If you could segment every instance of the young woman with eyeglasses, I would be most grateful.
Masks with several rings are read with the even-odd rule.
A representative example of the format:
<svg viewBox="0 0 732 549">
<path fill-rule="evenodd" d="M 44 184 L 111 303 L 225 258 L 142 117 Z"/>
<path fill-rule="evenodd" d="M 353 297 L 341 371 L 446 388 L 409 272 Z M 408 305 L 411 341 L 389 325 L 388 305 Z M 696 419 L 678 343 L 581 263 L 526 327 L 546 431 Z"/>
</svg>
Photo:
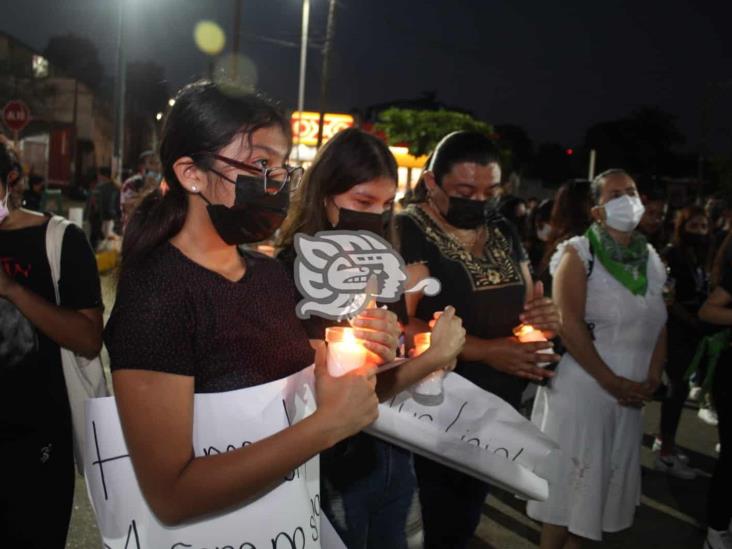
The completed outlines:
<svg viewBox="0 0 732 549">
<path fill-rule="evenodd" d="M 364 428 L 378 416 L 373 373 L 332 378 L 316 360 L 317 411 L 300 422 L 251 445 L 218 455 L 194 457 L 192 446 L 194 393 L 216 393 L 260 385 L 292 375 L 313 362 L 313 350 L 295 312 L 294 286 L 277 260 L 239 249 L 237 245 L 270 237 L 285 217 L 290 186 L 300 178 L 301 170 L 285 165 L 291 146 L 288 120 L 267 101 L 250 94 L 229 95 L 211 82 L 198 82 L 181 89 L 167 118 L 159 151 L 169 191 L 148 195 L 131 217 L 124 240 L 123 256 L 116 303 L 104 335 L 111 359 L 115 396 L 132 463 L 150 508 L 163 523 L 174 524 L 227 510 L 267 491 L 286 474 L 316 454 Z M 392 327 L 384 321 L 372 324 L 375 331 L 387 331 Z"/>
</svg>

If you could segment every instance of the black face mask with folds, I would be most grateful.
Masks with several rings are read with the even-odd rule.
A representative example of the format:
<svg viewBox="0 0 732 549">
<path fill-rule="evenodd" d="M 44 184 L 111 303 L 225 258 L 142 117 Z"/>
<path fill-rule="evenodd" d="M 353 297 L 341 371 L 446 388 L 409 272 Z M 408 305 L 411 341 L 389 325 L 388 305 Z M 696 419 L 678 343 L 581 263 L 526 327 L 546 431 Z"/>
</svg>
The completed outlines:
<svg viewBox="0 0 732 549">
<path fill-rule="evenodd" d="M 286 216 L 289 203 L 289 187 L 285 186 L 275 194 L 265 193 L 263 179 L 251 176 L 239 175 L 235 183 L 235 198 L 234 205 L 230 207 L 219 204 L 213 204 L 201 194 L 201 197 L 208 203 L 207 210 L 215 229 L 224 242 L 230 245 L 237 245 L 262 241 L 270 238 L 281 225 Z"/>
<path fill-rule="evenodd" d="M 449 203 L 447 212 L 445 218 L 449 224 L 455 227 L 463 229 L 474 229 L 486 223 L 486 208 L 489 201 L 481 200 L 474 200 L 459 197 L 449 196 Z"/>
<path fill-rule="evenodd" d="M 334 230 L 369 231 L 383 238 L 387 236 L 392 213 L 391 209 L 379 214 L 367 212 L 362 212 L 345 208 L 338 207 L 339 213 L 339 218 L 338 223 L 334 226 Z"/>
</svg>

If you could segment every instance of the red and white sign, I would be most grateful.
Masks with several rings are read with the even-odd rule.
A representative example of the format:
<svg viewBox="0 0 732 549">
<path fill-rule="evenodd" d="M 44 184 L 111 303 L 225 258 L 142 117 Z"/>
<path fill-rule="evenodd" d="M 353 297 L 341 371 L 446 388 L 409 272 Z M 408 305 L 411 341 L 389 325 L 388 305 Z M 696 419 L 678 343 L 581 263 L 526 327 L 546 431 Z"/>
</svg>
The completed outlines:
<svg viewBox="0 0 732 549">
<path fill-rule="evenodd" d="M 3 117 L 3 121 L 10 130 L 14 132 L 19 132 L 27 126 L 31 118 L 31 114 L 29 109 L 25 102 L 18 100 L 11 100 L 5 104 L 2 113 Z"/>
</svg>

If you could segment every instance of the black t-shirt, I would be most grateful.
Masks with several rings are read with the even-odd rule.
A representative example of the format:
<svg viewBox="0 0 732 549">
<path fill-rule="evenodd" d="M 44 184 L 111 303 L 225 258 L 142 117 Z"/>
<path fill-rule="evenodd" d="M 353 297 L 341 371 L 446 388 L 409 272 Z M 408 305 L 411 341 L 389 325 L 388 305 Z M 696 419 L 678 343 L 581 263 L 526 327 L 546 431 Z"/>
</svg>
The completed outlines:
<svg viewBox="0 0 732 549">
<path fill-rule="evenodd" d="M 486 224 L 487 236 L 483 257 L 477 257 L 467 251 L 447 233 L 420 206 L 412 205 L 396 217 L 400 251 L 406 263 L 425 263 L 432 276 L 440 280 L 442 288 L 437 296 L 422 296 L 415 316 L 425 321 L 431 320 L 434 312 L 444 309 L 448 305 L 454 306 L 468 334 L 479 338 L 490 339 L 511 336 L 513 328 L 520 323 L 519 315 L 523 309 L 525 297 L 525 283 L 520 267 L 527 259 L 517 232 L 505 218 L 493 214 Z M 485 364 L 459 360 L 456 371 L 483 388 L 495 394 L 517 407 L 526 382 L 517 377 L 502 373 Z"/>
<path fill-rule="evenodd" d="M 58 345 L 35 328 L 12 303 L 0 297 L 0 439 L 24 431 L 41 422 L 64 421 L 69 415 L 68 401 Z M 0 261 L 5 272 L 22 285 L 51 303 L 56 303 L 52 278 L 45 245 L 47 222 L 42 225 L 12 230 L 0 230 Z M 99 278 L 94 255 L 83 232 L 71 224 L 65 231 L 62 245 L 59 287 L 61 306 L 76 310 L 97 308 L 102 306 Z"/>
<path fill-rule="evenodd" d="M 195 393 L 223 392 L 267 383 L 296 373 L 313 362 L 313 352 L 305 332 L 296 316 L 294 287 L 278 261 L 254 252 L 242 252 L 246 262 L 246 273 L 240 281 L 232 282 L 192 261 L 170 243 L 164 243 L 144 263 L 125 272 L 120 279 L 115 306 L 105 330 L 105 340 L 110 356 L 112 370 L 129 369 L 151 370 L 195 377 Z"/>
</svg>

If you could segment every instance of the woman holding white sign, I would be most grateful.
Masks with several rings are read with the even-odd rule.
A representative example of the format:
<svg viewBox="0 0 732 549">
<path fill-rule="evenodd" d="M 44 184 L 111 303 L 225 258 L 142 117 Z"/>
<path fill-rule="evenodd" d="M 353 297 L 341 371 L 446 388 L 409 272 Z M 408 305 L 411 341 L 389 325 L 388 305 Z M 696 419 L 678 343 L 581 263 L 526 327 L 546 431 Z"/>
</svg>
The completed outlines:
<svg viewBox="0 0 732 549">
<path fill-rule="evenodd" d="M 621 170 L 611 170 L 597 176 L 592 185 L 596 205 L 591 212 L 595 222 L 583 236 L 574 237 L 560 245 L 551 262 L 555 298 L 563 315 L 562 339 L 567 349 L 549 386 L 540 388 L 535 401 L 532 420 L 561 446 L 563 459 L 545 473 L 550 486 L 549 498 L 544 502 L 528 503 L 528 515 L 544 523 L 540 547 L 548 549 L 577 548 L 583 539 L 600 540 L 603 532 L 615 532 L 631 526 L 640 497 L 640 451 L 642 432 L 641 407 L 654 393 L 659 384 L 666 353 L 666 309 L 662 295 L 667 273 L 658 255 L 636 228 L 644 210 L 633 179 Z"/>
<path fill-rule="evenodd" d="M 169 189 L 164 196 L 158 189 L 146 197 L 132 216 L 125 235 L 122 265 L 116 303 L 104 336 L 111 358 L 116 401 L 130 456 L 147 503 L 162 523 L 175 524 L 223 513 L 268 493 L 291 471 L 320 452 L 364 428 L 377 417 L 374 371 L 334 378 L 325 371 L 321 360 L 316 360 L 315 377 L 318 411 L 286 429 L 224 453 L 195 457 L 192 448 L 194 394 L 227 392 L 288 378 L 313 362 L 313 350 L 295 312 L 294 288 L 280 263 L 268 257 L 239 249 L 237 245 L 269 238 L 285 218 L 290 187 L 298 183 L 302 170 L 286 165 L 291 146 L 289 121 L 265 99 L 207 82 L 198 82 L 181 89 L 167 117 L 159 153 Z M 370 326 L 383 336 L 390 323 L 376 321 Z"/>
<path fill-rule="evenodd" d="M 381 139 L 355 128 L 341 131 L 322 147 L 294 195 L 293 205 L 283 226 L 280 242 L 282 249 L 278 257 L 292 274 L 295 263 L 294 241 L 297 234 L 314 235 L 322 231 L 368 231 L 386 240 L 390 239 L 392 211 L 397 188 L 397 165 L 389 149 Z M 323 508 L 348 548 L 376 547 L 383 549 L 407 547 L 411 533 L 419 535 L 419 509 L 412 453 L 366 433 L 359 433 L 321 454 L 321 495 Z M 378 376 L 376 391 L 382 401 L 409 387 L 431 373 L 453 363 L 464 342 L 462 323 L 451 308 L 435 323 L 432 345 L 424 354 Z M 322 340 L 328 327 L 339 323 L 317 316 L 302 321 L 311 339 Z M 368 309 L 354 323 L 357 337 L 365 337 L 361 322 L 380 309 Z M 389 304 L 400 313 L 402 324 L 408 322 L 404 301 Z M 382 265 L 374 265 L 375 270 L 384 270 Z M 390 245 L 384 252 L 393 254 Z"/>
</svg>

